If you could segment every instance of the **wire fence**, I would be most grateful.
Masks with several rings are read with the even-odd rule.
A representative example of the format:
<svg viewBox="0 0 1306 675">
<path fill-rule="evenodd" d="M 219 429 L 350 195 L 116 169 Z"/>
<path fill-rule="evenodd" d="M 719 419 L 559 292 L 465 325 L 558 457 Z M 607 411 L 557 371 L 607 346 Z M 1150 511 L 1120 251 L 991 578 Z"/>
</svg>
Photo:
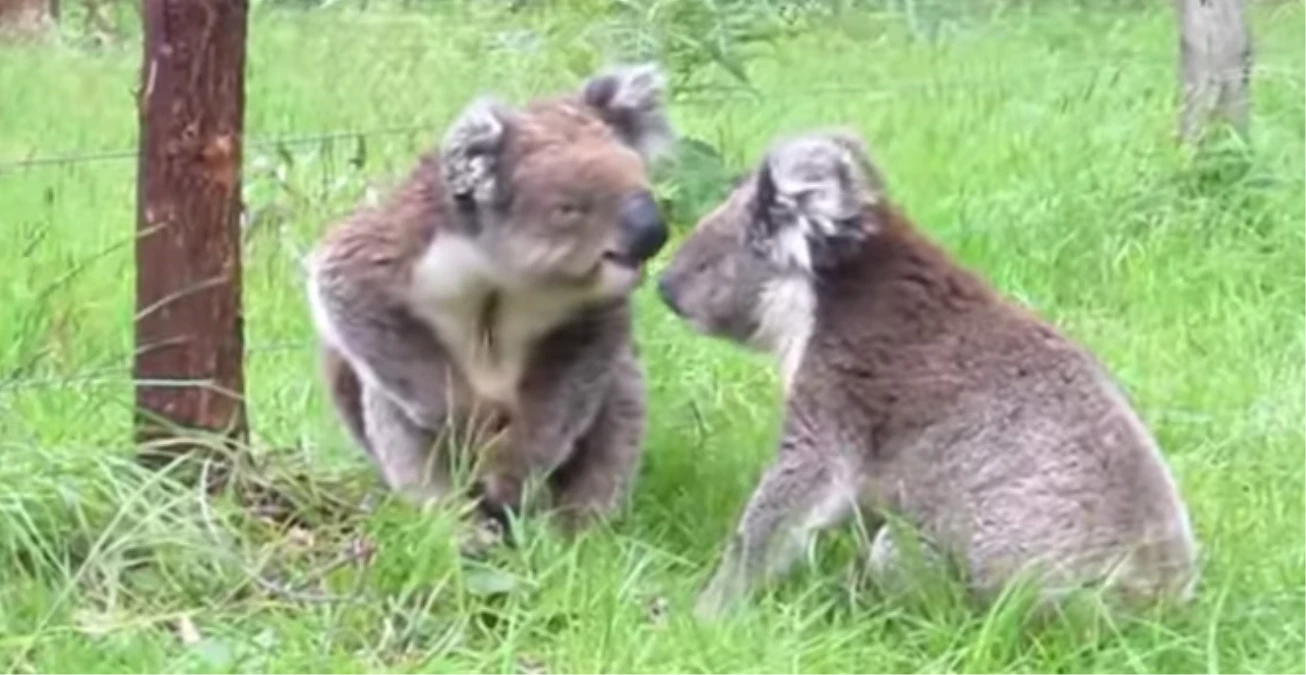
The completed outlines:
<svg viewBox="0 0 1306 675">
<path fill-rule="evenodd" d="M 994 89 L 1033 77 L 1065 77 L 1089 74 L 1098 77 L 1120 77 L 1129 72 L 1152 71 L 1175 71 L 1174 60 L 1144 60 L 1137 57 L 1121 57 L 1110 59 L 1018 69 L 1006 69 L 994 75 L 959 78 L 909 78 L 867 82 L 862 84 L 830 83 L 785 87 L 779 91 L 768 91 L 736 85 L 724 85 L 675 97 L 671 105 L 708 106 L 734 101 L 762 100 L 777 96 L 792 99 L 835 97 L 889 97 L 914 91 L 939 90 Z M 335 141 L 435 133 L 440 121 L 432 119 L 408 124 L 255 137 L 244 140 L 247 151 L 318 145 Z M 43 167 L 122 161 L 136 161 L 139 151 L 133 147 L 87 151 L 72 149 L 55 150 L 18 158 L 0 158 L 0 179 L 5 173 Z M 1249 74 L 1253 78 L 1270 76 L 1289 79 L 1300 84 L 1303 71 L 1274 64 L 1275 60 L 1285 60 L 1290 55 L 1258 53 L 1264 62 L 1253 65 Z"/>
<path fill-rule="evenodd" d="M 1081 77 L 1086 81 L 1111 83 L 1134 72 L 1175 71 L 1175 60 L 1133 58 L 1046 65 L 1032 68 L 1000 68 L 989 74 L 962 78 L 920 78 L 874 81 L 857 84 L 831 83 L 786 86 L 777 91 L 760 91 L 743 87 L 724 87 L 712 92 L 699 92 L 675 98 L 670 105 L 711 106 L 733 101 L 818 98 L 823 97 L 882 97 L 888 99 L 921 91 L 996 90 L 1037 77 L 1059 79 Z M 128 384 L 134 350 L 110 355 L 70 375 L 36 375 L 39 352 L 25 362 L 8 364 L 0 374 L 0 394 L 54 388 L 90 388 Z M 246 139 L 246 151 L 315 146 L 340 141 L 419 135 L 434 137 L 439 121 L 425 120 L 416 123 L 356 129 L 341 129 L 310 133 L 275 135 Z M 77 165 L 137 161 L 136 147 L 86 151 L 66 149 L 31 154 L 23 158 L 0 158 L 0 181 L 15 173 Z M 1253 67 L 1251 77 L 1282 78 L 1301 86 L 1302 73 L 1298 69 L 1276 65 L 1275 61 L 1291 61 L 1287 56 L 1260 53 L 1261 64 Z M 314 350 L 317 342 L 307 339 L 246 344 L 245 352 L 249 357 Z M 108 247 L 91 259 L 126 250 L 140 234 L 134 234 Z M 78 273 L 76 269 L 50 283 L 51 290 L 67 283 Z"/>
</svg>

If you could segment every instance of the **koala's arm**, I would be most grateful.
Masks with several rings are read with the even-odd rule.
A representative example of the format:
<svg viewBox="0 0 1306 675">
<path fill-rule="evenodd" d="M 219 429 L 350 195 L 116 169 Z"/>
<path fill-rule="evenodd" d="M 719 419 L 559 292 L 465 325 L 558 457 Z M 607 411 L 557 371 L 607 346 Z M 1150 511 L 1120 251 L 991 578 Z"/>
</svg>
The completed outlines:
<svg viewBox="0 0 1306 675">
<path fill-rule="evenodd" d="M 579 440 L 593 425 L 608 394 L 623 349 L 629 349 L 630 332 L 628 308 L 624 304 L 592 312 L 546 339 L 537 349 L 522 383 L 518 407 L 505 442 L 496 446 L 483 471 L 482 488 L 491 510 L 514 509 L 519 506 L 523 482 L 532 475 L 556 469 L 569 458 Z"/>
<path fill-rule="evenodd" d="M 745 507 L 712 578 L 697 600 L 694 613 L 701 618 L 710 618 L 726 611 L 752 591 L 785 575 L 800 556 L 805 546 L 816 532 L 843 522 L 855 508 L 854 477 L 850 472 L 846 460 L 839 455 L 831 437 L 807 426 L 794 416 L 791 410 L 775 461 L 765 472 Z"/>
<path fill-rule="evenodd" d="M 452 373 L 447 355 L 429 328 L 413 316 L 396 296 L 395 289 L 385 274 L 365 266 L 366 261 L 348 265 L 322 254 L 311 272 L 309 294 L 315 323 L 320 333 L 354 368 L 363 382 L 384 392 L 417 424 L 431 430 L 438 429 L 446 421 Z"/>
</svg>

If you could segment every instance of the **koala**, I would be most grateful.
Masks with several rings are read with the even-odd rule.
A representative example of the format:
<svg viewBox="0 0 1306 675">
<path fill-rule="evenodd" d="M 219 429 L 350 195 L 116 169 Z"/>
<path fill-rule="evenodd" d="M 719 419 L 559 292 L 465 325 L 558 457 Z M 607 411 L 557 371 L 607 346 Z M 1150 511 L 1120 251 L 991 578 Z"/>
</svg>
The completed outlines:
<svg viewBox="0 0 1306 675">
<path fill-rule="evenodd" d="M 885 522 L 905 523 L 919 540 L 922 563 L 954 562 L 975 598 L 989 598 L 1019 576 L 1035 581 L 1040 608 L 1090 583 L 1111 590 L 1105 597 L 1188 599 L 1195 577 L 1195 544 L 1185 506 L 1157 444 L 1111 376 L 1095 357 L 1030 311 L 1007 299 L 921 234 L 889 199 L 884 180 L 858 135 L 838 129 L 812 131 L 774 141 L 763 160 L 680 244 L 656 283 L 663 302 L 698 332 L 776 357 L 786 399 L 778 454 L 757 485 L 711 579 L 696 601 L 697 616 L 716 617 L 760 585 L 783 576 L 815 534 L 856 516 L 872 533 L 868 569 L 891 588 L 905 578 L 907 548 Z"/>
<path fill-rule="evenodd" d="M 306 260 L 308 304 L 321 347 L 323 376 L 336 412 L 355 442 L 372 457 L 389 488 L 423 502 L 447 496 L 454 467 L 473 465 L 472 491 L 486 515 L 501 521 L 521 506 L 526 481 L 541 478 L 568 528 L 576 529 L 621 505 L 640 461 L 646 415 L 644 375 L 633 340 L 629 295 L 642 283 L 644 264 L 664 246 L 669 233 L 650 189 L 648 166 L 673 140 L 663 106 L 665 77 L 654 64 L 619 67 L 593 76 L 575 93 L 539 99 L 517 108 L 488 95 L 472 101 L 451 124 L 439 146 L 423 154 L 409 175 L 376 205 L 363 205 L 328 229 Z"/>
</svg>

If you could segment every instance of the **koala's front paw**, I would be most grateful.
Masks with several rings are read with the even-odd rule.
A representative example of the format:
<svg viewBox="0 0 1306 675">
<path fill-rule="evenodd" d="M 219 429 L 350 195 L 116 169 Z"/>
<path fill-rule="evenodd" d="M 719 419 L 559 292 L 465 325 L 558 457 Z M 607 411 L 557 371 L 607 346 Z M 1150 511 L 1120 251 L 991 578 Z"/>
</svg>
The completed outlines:
<svg viewBox="0 0 1306 675">
<path fill-rule="evenodd" d="M 470 497 L 476 504 L 476 512 L 480 520 L 494 523 L 501 535 L 503 542 L 511 546 L 515 543 L 511 530 L 511 518 L 520 512 L 516 492 L 507 488 L 504 481 L 493 476 L 488 476 L 473 483 L 470 489 Z"/>
</svg>

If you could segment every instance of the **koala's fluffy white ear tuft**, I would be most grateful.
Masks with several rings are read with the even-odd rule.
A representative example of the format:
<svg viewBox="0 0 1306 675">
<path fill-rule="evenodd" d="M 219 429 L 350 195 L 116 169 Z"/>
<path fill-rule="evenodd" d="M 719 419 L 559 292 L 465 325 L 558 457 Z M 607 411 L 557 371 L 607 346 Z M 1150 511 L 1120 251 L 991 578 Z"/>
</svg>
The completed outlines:
<svg viewBox="0 0 1306 675">
<path fill-rule="evenodd" d="M 867 222 L 865 206 L 879 200 L 884 195 L 884 184 L 860 139 L 849 132 L 827 131 L 785 139 L 773 145 L 758 173 L 755 201 L 758 223 L 778 241 L 776 253 L 781 260 L 808 270 L 835 262 L 875 230 L 875 222 Z"/>
<path fill-rule="evenodd" d="M 441 160 L 443 177 L 448 188 L 456 197 L 472 197 L 477 203 L 485 203 L 492 199 L 496 189 L 497 163 L 506 138 L 507 110 L 497 101 L 487 96 L 473 101 L 457 117 L 446 132 L 441 148 Z"/>
<path fill-rule="evenodd" d="M 667 151 L 674 140 L 674 133 L 666 114 L 663 99 L 666 87 L 666 79 L 660 68 L 652 63 L 617 67 L 595 75 L 584 83 L 581 94 L 581 100 L 596 111 L 618 134 L 624 142 L 637 150 L 647 160 L 653 160 Z"/>
<path fill-rule="evenodd" d="M 874 202 L 882 196 L 883 186 L 858 138 L 845 133 L 830 132 L 797 137 L 779 142 L 767 153 L 766 168 L 774 185 L 776 199 L 794 210 L 794 214 L 823 227 L 829 227 L 832 223 L 857 217 L 867 201 Z"/>
</svg>

